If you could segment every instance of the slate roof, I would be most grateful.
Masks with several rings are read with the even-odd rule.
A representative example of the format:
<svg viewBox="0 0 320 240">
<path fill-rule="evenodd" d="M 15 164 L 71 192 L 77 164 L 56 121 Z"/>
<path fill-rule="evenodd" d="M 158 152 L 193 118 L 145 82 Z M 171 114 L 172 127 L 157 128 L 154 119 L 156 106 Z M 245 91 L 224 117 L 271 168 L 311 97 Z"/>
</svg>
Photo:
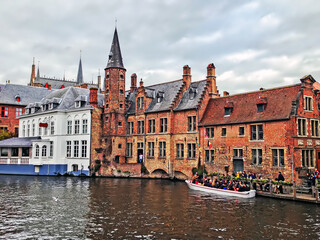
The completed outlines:
<svg viewBox="0 0 320 240">
<path fill-rule="evenodd" d="M 42 108 L 38 108 L 35 113 L 40 113 L 49 111 L 60 110 L 75 110 L 80 109 L 78 110 L 85 108 L 92 108 L 92 107 L 89 102 L 90 100 L 90 90 L 76 87 L 67 87 L 67 88 L 56 90 L 52 92 L 44 98 L 39 102 L 35 102 L 28 104 L 27 108 L 31 108 L 36 106 L 36 105 L 40 106 L 44 104 L 47 104 L 54 103 L 54 105 L 53 109 L 45 110 L 43 112 Z M 98 106 L 102 107 L 104 104 L 104 95 L 102 94 L 98 94 Z M 75 101 L 82 101 L 83 105 L 79 108 L 75 108 Z"/>
<path fill-rule="evenodd" d="M 41 139 L 41 137 L 23 137 L 21 138 L 15 137 L 0 141 L 0 147 L 31 147 L 32 145 L 32 141 L 35 140 Z"/>
<path fill-rule="evenodd" d="M 184 93 L 178 105 L 174 110 L 175 111 L 180 111 L 184 110 L 195 109 L 197 106 L 200 100 L 202 94 L 205 88 L 206 84 L 206 80 L 201 80 L 203 81 L 193 82 L 191 83 L 188 90 Z"/>
<path fill-rule="evenodd" d="M 77 77 L 77 82 L 78 84 L 82 84 L 83 82 L 83 78 L 82 65 L 81 58 L 80 58 Z"/>
<path fill-rule="evenodd" d="M 210 99 L 204 114 L 200 122 L 199 126 L 219 125 L 223 125 L 239 123 L 261 122 L 266 121 L 271 121 L 289 119 L 292 109 L 292 102 L 297 101 L 301 87 L 301 83 L 296 85 L 258 91 Z M 257 103 L 266 103 L 264 113 L 258 113 L 257 111 Z M 225 111 L 225 107 L 233 107 L 232 113 L 228 116 L 224 116 Z"/>
<path fill-rule="evenodd" d="M 117 30 L 115 27 L 115 30 L 111 47 L 109 55 L 109 57 L 106 68 L 120 68 L 124 69 L 124 67 L 121 52 L 118 36 Z"/>
<path fill-rule="evenodd" d="M 67 87 L 79 85 L 80 84 L 76 81 L 72 81 L 57 79 L 41 77 L 37 77 L 34 82 L 37 84 L 41 84 L 43 87 L 47 84 L 46 83 L 50 84 L 52 89 L 61 89 L 62 86 Z M 97 88 L 98 86 L 97 84 L 89 83 L 85 83 L 88 84 L 88 88 L 95 87 Z"/>
<path fill-rule="evenodd" d="M 44 88 L 36 87 L 20 85 L 12 84 L 8 84 L 4 85 L 1 85 L 0 92 L 0 103 L 3 104 L 26 106 L 31 102 L 39 101 L 44 97 L 54 91 Z M 20 96 L 20 102 L 17 102 L 17 101 L 16 97 Z"/>
</svg>

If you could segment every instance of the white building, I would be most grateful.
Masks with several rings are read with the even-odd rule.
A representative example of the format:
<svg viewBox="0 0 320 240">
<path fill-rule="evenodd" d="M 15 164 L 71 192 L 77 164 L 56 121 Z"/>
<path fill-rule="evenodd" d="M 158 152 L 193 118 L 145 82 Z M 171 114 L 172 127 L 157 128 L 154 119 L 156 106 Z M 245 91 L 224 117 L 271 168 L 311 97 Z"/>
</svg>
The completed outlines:
<svg viewBox="0 0 320 240">
<path fill-rule="evenodd" d="M 38 102 L 28 104 L 26 108 L 26 113 L 19 117 L 19 138 L 26 138 L 32 137 L 32 153 L 30 157 L 29 164 L 34 166 L 34 174 L 45 175 L 56 175 L 69 173 L 75 175 L 89 175 L 90 160 L 91 112 L 93 108 L 89 103 L 90 95 L 90 90 L 74 87 L 70 87 L 54 91 Z M 103 95 L 98 94 L 98 105 L 103 107 Z M 34 137 L 41 137 L 35 140 Z"/>
</svg>

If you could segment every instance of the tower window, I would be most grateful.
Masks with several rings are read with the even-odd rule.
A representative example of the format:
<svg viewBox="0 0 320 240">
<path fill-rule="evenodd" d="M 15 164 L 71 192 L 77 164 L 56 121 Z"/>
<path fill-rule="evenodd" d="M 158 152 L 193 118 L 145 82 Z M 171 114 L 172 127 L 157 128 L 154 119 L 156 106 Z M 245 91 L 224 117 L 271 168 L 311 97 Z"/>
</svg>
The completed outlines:
<svg viewBox="0 0 320 240">
<path fill-rule="evenodd" d="M 120 89 L 120 94 L 123 94 L 123 89 Z"/>
<path fill-rule="evenodd" d="M 120 80 L 124 80 L 124 77 L 122 73 L 120 75 Z"/>
<path fill-rule="evenodd" d="M 106 75 L 107 80 L 108 79 L 110 78 L 110 74 L 108 72 Z"/>
</svg>

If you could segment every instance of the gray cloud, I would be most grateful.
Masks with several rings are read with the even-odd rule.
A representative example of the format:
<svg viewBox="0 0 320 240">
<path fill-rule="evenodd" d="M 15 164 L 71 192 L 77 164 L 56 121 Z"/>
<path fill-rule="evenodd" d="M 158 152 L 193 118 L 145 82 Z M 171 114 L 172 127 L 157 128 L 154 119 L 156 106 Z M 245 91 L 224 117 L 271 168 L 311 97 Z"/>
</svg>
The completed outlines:
<svg viewBox="0 0 320 240">
<path fill-rule="evenodd" d="M 320 23 L 320 4 L 317 0 L 251 1 L 176 1 L 172 0 L 160 1 L 153 0 L 137 1 L 122 0 L 118 1 L 93 0 L 93 1 L 60 0 L 55 1 L 25 0 L 21 1 L 0 1 L 0 27 L 1 31 L 0 42 L 0 82 L 3 83 L 9 79 L 14 83 L 27 84 L 30 78 L 32 58 L 36 57 L 36 62 L 40 61 L 40 73 L 48 76 L 62 78 L 65 71 L 67 79 L 76 79 L 80 50 L 82 50 L 83 69 L 85 81 L 95 80 L 99 69 L 103 73 L 111 43 L 116 19 L 124 63 L 129 76 L 135 71 L 139 78 L 143 78 L 146 85 L 174 80 L 181 78 L 183 64 L 191 65 L 193 80 L 205 79 L 207 63 L 214 62 L 216 66 L 217 82 L 220 91 L 226 90 L 232 93 L 255 90 L 261 87 L 274 87 L 299 82 L 300 77 L 306 74 L 311 74 L 317 79 L 320 73 L 320 53 L 318 27 Z"/>
</svg>

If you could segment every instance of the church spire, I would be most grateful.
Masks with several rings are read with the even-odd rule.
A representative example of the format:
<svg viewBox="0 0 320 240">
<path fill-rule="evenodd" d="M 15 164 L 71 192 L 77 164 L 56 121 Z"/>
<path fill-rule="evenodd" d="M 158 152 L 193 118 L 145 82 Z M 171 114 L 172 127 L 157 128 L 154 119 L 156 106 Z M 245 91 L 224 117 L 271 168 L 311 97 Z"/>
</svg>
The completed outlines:
<svg viewBox="0 0 320 240">
<path fill-rule="evenodd" d="M 77 77 L 77 82 L 78 84 L 82 84 L 83 82 L 83 74 L 82 69 L 81 54 L 81 50 L 80 53 L 80 58 Z"/>
<path fill-rule="evenodd" d="M 115 30 L 112 43 L 111 48 L 109 55 L 109 57 L 106 68 L 120 68 L 125 69 L 123 65 L 122 57 L 120 47 L 117 30 L 117 28 L 115 28 Z"/>
</svg>

